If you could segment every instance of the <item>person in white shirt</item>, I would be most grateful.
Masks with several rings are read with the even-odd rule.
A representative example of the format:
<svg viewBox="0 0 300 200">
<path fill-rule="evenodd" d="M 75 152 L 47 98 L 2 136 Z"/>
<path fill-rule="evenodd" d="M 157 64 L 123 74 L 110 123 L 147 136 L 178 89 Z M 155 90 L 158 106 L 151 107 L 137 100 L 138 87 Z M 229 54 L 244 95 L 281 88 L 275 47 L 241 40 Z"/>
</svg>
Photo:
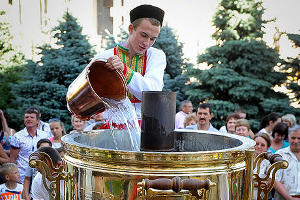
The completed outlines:
<svg viewBox="0 0 300 200">
<path fill-rule="evenodd" d="M 43 177 L 40 171 L 38 170 L 41 170 L 37 168 L 38 172 L 39 171 L 35 177 L 34 178 L 32 184 L 32 196 L 33 200 L 49 200 L 49 194 L 46 188 L 50 188 L 50 182 L 45 176 L 46 187 L 43 182 Z M 62 164 L 62 160 L 60 155 L 57 150 L 51 147 L 42 147 L 38 149 L 38 152 L 42 152 L 47 154 L 51 158 L 53 165 L 55 168 L 59 168 Z M 60 199 L 63 199 L 64 195 L 63 188 L 64 186 L 63 181 L 61 181 L 60 186 L 60 194 L 56 194 L 56 195 L 60 195 Z M 50 167 L 50 173 L 54 173 L 53 172 Z M 51 163 L 46 163 L 50 166 L 51 166 Z"/>
<path fill-rule="evenodd" d="M 6 179 L 6 183 L 0 185 L 0 199 L 3 200 L 20 200 L 22 199 L 22 195 L 23 185 L 21 184 L 19 184 L 20 178 L 20 174 L 19 174 L 17 165 L 13 163 L 4 163 L 1 169 L 1 173 L 4 177 Z"/>
<path fill-rule="evenodd" d="M 193 105 L 192 105 L 191 101 L 187 100 L 184 100 L 181 104 L 180 108 L 181 112 L 180 110 L 177 114 L 176 112 L 175 119 L 175 129 L 181 129 L 185 128 L 184 125 L 185 118 L 191 113 L 192 113 L 193 109 Z"/>
<path fill-rule="evenodd" d="M 164 71 L 166 67 L 166 55 L 162 50 L 151 47 L 155 42 L 160 32 L 164 16 L 164 11 L 157 7 L 150 5 L 140 5 L 130 11 L 130 24 L 128 28 L 129 32 L 129 36 L 126 42 L 118 44 L 116 47 L 105 51 L 95 56 L 92 62 L 99 60 L 107 60 L 106 67 L 111 70 L 118 70 L 122 72 L 128 89 L 128 97 L 132 103 L 136 112 L 138 119 L 141 119 L 141 109 L 142 91 L 161 91 L 164 85 L 163 81 Z"/>
<path fill-rule="evenodd" d="M 284 169 L 280 169 L 276 174 L 275 179 L 276 179 L 274 187 L 276 191 L 274 198 L 276 200 L 300 200 L 300 128 L 297 129 L 293 131 L 292 131 L 289 137 L 290 146 L 279 150 L 276 153 L 281 155 L 289 164 L 288 168 Z"/>
<path fill-rule="evenodd" d="M 187 128 L 185 129 L 201 130 L 203 130 L 217 132 L 219 131 L 211 125 L 210 121 L 213 117 L 213 114 L 212 107 L 210 104 L 206 103 L 202 103 L 198 105 L 196 114 L 197 118 L 197 124 L 185 127 Z"/>
<path fill-rule="evenodd" d="M 268 134 L 272 141 L 273 138 L 272 135 L 272 132 L 274 128 L 277 124 L 281 122 L 281 116 L 277 113 L 273 112 L 263 117 L 260 124 L 259 132 L 266 133 Z"/>
<path fill-rule="evenodd" d="M 11 139 L 10 156 L 10 162 L 17 164 L 20 174 L 21 178 L 20 179 L 20 183 L 24 184 L 25 173 L 26 169 L 28 166 L 28 159 L 31 153 L 32 153 L 37 150 L 37 143 L 40 139 L 47 138 L 48 138 L 48 134 L 38 129 L 39 119 L 39 111 L 33 108 L 30 108 L 25 111 L 24 118 L 24 120 L 25 128 L 22 130 L 13 135 Z"/>
</svg>

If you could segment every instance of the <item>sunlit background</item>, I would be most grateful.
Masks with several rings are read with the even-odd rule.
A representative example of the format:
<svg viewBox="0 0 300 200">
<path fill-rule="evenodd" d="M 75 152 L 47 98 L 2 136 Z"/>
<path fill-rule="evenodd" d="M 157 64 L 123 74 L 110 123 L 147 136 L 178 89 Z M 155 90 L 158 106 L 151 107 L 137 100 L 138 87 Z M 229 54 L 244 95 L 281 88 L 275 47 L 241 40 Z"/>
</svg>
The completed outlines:
<svg viewBox="0 0 300 200">
<path fill-rule="evenodd" d="M 28 1 L 22 0 L 2 0 L 0 3 L 1 9 L 6 10 L 5 21 L 11 24 L 10 31 L 13 36 L 13 44 L 25 54 L 26 58 L 31 59 L 35 61 L 39 60 L 38 51 L 36 47 L 46 43 L 54 43 L 51 34 L 51 29 L 58 24 L 66 10 L 78 19 L 78 23 L 83 27 L 83 34 L 87 35 L 90 43 L 94 46 L 97 53 L 106 47 L 106 39 L 108 35 L 112 35 L 117 36 L 121 29 L 127 30 L 129 23 L 129 11 L 136 6 L 143 4 L 151 4 L 162 8 L 165 12 L 164 24 L 172 28 L 178 37 L 179 42 L 183 42 L 183 52 L 185 57 L 196 66 L 196 56 L 203 53 L 207 47 L 217 44 L 211 37 L 215 30 L 212 24 L 212 20 L 218 6 L 219 0 L 84 0 L 32 0 Z M 270 47 L 274 47 L 274 42 L 273 38 L 276 31 L 275 26 L 280 32 L 293 33 L 299 33 L 300 27 L 300 22 L 298 13 L 300 6 L 300 0 L 264 0 L 263 4 L 266 10 L 265 11 L 264 19 L 269 20 L 274 19 L 276 20 L 265 25 L 265 32 L 264 39 Z M 294 57 L 300 53 L 298 49 L 294 47 L 285 34 L 282 35 L 279 42 L 280 46 L 280 54 L 282 58 L 290 57 Z M 284 86 L 274 89 L 288 92 Z M 202 65 L 197 67 L 203 68 L 206 66 Z M 293 106 L 299 107 L 298 104 Z"/>
<path fill-rule="evenodd" d="M 219 1 L 215 0 L 84 0 L 32 0 L 28 1 L 20 0 L 1 0 L 0 5 L 6 12 L 5 20 L 11 24 L 11 32 L 14 36 L 13 43 L 21 49 L 25 54 L 27 58 L 38 59 L 35 47 L 46 42 L 51 42 L 50 31 L 58 22 L 62 17 L 63 13 L 67 10 L 78 19 L 79 24 L 83 27 L 83 33 L 88 35 L 91 44 L 99 51 L 105 46 L 105 35 L 110 34 L 118 35 L 120 27 L 126 30 L 129 23 L 129 11 L 134 7 L 141 4 L 152 4 L 160 7 L 165 10 L 165 16 L 164 25 L 167 25 L 173 29 L 177 35 L 180 42 L 184 43 L 184 54 L 192 63 L 196 64 L 196 58 L 197 54 L 203 53 L 206 48 L 215 44 L 215 41 L 210 38 L 215 29 L 211 22 Z M 264 40 L 271 46 L 273 46 L 273 37 L 276 25 L 281 32 L 296 33 L 300 30 L 299 10 L 300 4 L 300 0 L 264 0 L 265 13 L 264 18 L 269 19 L 276 18 L 276 21 L 266 24 Z M 280 41 L 280 53 L 282 57 L 298 55 L 297 49 L 293 48 L 291 43 L 284 34 Z"/>
</svg>

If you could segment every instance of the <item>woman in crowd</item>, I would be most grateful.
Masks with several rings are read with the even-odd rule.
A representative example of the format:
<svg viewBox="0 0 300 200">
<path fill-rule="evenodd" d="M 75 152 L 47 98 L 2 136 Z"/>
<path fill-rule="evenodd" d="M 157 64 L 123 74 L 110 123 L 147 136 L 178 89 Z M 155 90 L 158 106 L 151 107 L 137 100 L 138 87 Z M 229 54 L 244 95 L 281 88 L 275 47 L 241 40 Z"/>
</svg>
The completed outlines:
<svg viewBox="0 0 300 200">
<path fill-rule="evenodd" d="M 1 144 L 5 152 L 9 155 L 10 145 L 10 139 L 16 131 L 8 126 L 7 120 L 8 122 L 8 117 L 7 113 L 0 109 L 0 118 L 1 122 L 0 125 L 0 129 L 1 133 L 0 134 L 0 138 Z"/>
<path fill-rule="evenodd" d="M 234 114 L 230 114 L 227 116 L 225 126 L 221 127 L 219 131 L 222 133 L 230 133 L 234 134 L 235 132 L 236 121 L 240 118 L 239 114 L 237 113 L 232 113 Z"/>
<path fill-rule="evenodd" d="M 248 120 L 244 119 L 238 119 L 235 126 L 235 134 L 246 137 L 250 138 L 249 134 L 250 128 L 250 126 Z"/>
<path fill-rule="evenodd" d="M 70 133 L 82 131 L 84 129 L 85 121 L 82 120 L 78 118 L 73 115 L 72 114 L 71 120 L 71 124 L 72 122 L 73 129 Z"/>
<path fill-rule="evenodd" d="M 55 148 L 60 148 L 62 146 L 61 141 L 61 137 L 66 134 L 65 127 L 64 129 L 64 124 L 58 119 L 52 119 L 54 120 L 49 120 L 50 128 L 51 132 L 53 135 L 54 136 L 48 139 L 52 142 L 52 147 Z"/>
<path fill-rule="evenodd" d="M 184 128 L 188 127 L 186 126 L 195 125 L 197 122 L 197 118 L 195 113 L 191 113 L 185 117 L 184 124 Z"/>
<path fill-rule="evenodd" d="M 286 123 L 288 127 L 289 128 L 293 128 L 296 124 L 296 117 L 292 114 L 287 114 L 283 116 L 282 117 L 282 122 Z"/>
<path fill-rule="evenodd" d="M 271 144 L 271 140 L 269 136 L 265 133 L 257 133 L 254 137 L 254 139 L 255 143 L 256 141 L 255 150 L 256 157 L 260 154 L 264 152 L 267 152 Z M 263 178 L 264 177 L 266 176 L 267 170 L 270 165 L 270 162 L 267 160 L 265 159 L 261 162 L 260 166 L 260 170 L 258 173 L 259 177 Z M 253 198 L 251 199 L 256 200 L 257 198 L 257 183 L 256 182 L 254 183 Z M 254 172 L 255 175 L 257 173 L 257 169 L 255 167 Z"/>
<path fill-rule="evenodd" d="M 268 134 L 272 141 L 272 132 L 277 123 L 280 123 L 281 121 L 281 116 L 277 113 L 273 112 L 263 117 L 260 124 L 259 132 L 266 133 Z"/>
<path fill-rule="evenodd" d="M 288 135 L 288 127 L 286 123 L 280 122 L 282 123 L 278 123 L 274 128 L 272 134 L 273 139 L 271 145 L 269 149 L 272 153 L 274 153 L 278 150 L 289 146 L 289 142 L 285 141 L 285 139 Z"/>
</svg>

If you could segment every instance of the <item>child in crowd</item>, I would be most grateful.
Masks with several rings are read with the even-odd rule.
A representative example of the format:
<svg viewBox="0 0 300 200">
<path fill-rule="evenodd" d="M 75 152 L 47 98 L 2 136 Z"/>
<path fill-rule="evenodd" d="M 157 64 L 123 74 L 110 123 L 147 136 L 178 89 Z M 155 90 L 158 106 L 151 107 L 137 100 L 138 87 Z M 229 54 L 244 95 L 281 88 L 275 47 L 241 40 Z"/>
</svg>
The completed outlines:
<svg viewBox="0 0 300 200">
<path fill-rule="evenodd" d="M 187 115 L 184 121 L 184 128 L 188 127 L 186 126 L 195 125 L 197 122 L 197 118 L 195 113 L 190 113 L 192 114 Z"/>
<path fill-rule="evenodd" d="M 52 147 L 55 148 L 60 148 L 62 146 L 61 142 L 61 137 L 66 134 L 65 127 L 64 129 L 64 124 L 58 119 L 52 119 L 54 120 L 49 120 L 51 133 L 53 134 L 53 137 L 49 138 L 49 139 L 52 143 Z"/>
<path fill-rule="evenodd" d="M 2 176 L 3 175 L 6 180 L 6 183 L 0 185 L 0 198 L 3 200 L 20 200 L 22 199 L 22 195 L 23 185 L 18 183 L 21 181 L 20 180 L 20 176 L 17 165 L 13 163 L 4 163 L 1 169 Z"/>
<path fill-rule="evenodd" d="M 235 134 L 246 137 L 250 138 L 249 134 L 250 128 L 250 126 L 248 120 L 244 119 L 239 119 L 236 121 L 235 130 Z"/>
</svg>

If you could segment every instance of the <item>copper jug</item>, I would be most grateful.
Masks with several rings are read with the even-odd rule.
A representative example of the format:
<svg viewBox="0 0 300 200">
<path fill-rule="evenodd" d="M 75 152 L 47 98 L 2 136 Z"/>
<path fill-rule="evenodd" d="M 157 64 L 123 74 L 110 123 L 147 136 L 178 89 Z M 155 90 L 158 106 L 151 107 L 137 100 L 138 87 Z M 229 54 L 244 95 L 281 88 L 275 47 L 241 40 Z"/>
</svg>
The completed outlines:
<svg viewBox="0 0 300 200">
<path fill-rule="evenodd" d="M 106 60 L 97 60 L 91 62 L 73 82 L 69 86 L 66 98 L 69 111 L 73 113 L 77 117 L 83 120 L 87 120 L 92 116 L 99 113 L 104 111 L 108 100 L 119 101 L 126 98 L 126 85 L 125 80 L 123 75 L 120 71 L 116 70 L 110 70 L 105 67 Z"/>
</svg>

